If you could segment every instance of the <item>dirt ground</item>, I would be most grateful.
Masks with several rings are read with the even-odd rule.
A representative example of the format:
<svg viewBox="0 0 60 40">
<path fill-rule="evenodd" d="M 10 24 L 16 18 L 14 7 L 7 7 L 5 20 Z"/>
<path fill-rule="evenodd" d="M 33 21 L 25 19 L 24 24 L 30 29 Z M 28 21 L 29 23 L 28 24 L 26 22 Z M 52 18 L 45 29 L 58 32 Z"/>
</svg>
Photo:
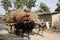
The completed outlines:
<svg viewBox="0 0 60 40">
<path fill-rule="evenodd" d="M 43 32 L 43 36 L 41 35 L 41 33 L 38 34 L 38 33 L 32 33 L 32 34 L 30 34 L 30 40 L 60 40 L 60 32 L 58 33 L 58 32 L 51 32 L 50 30 L 49 31 L 45 31 Z M 10 38 L 9 40 L 20 40 L 21 37 L 14 35 L 14 34 L 8 34 L 8 36 L 7 35 L 5 35 L 6 38 Z M 0 26 L 1 29 L 0 30 L 2 31 L 2 30 L 6 30 L 6 32 L 9 32 L 6 29 L 7 27 Z M 27 40 L 27 37 L 24 37 L 24 40 Z M 2 34 L 4 33 L 6 33 L 4 32 Z M 12 39 L 13 37 L 14 39 Z M 1 35 L 1 32 L 0 32 Z M 1 38 L 1 36 L 0 37 Z M 36 31 L 36 30 L 35 30 Z M 5 40 L 5 39 L 4 39 Z M 7 40 L 8 40 L 8 39 Z M 22 39 L 21 39 L 22 40 Z"/>
<path fill-rule="evenodd" d="M 44 37 L 40 36 L 42 35 L 37 35 L 35 34 L 34 36 L 30 35 L 30 40 L 60 40 L 60 33 L 55 33 L 45 32 L 43 33 Z"/>
</svg>

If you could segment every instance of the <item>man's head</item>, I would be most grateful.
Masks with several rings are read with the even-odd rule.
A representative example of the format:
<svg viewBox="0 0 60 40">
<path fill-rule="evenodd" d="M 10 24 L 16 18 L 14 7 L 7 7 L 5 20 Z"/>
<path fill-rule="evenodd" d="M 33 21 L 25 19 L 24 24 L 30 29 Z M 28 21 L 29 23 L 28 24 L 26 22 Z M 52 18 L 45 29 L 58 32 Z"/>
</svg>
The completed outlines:
<svg viewBox="0 0 60 40">
<path fill-rule="evenodd" d="M 30 4 L 28 3 L 26 3 L 26 5 L 29 9 L 30 8 Z"/>
</svg>

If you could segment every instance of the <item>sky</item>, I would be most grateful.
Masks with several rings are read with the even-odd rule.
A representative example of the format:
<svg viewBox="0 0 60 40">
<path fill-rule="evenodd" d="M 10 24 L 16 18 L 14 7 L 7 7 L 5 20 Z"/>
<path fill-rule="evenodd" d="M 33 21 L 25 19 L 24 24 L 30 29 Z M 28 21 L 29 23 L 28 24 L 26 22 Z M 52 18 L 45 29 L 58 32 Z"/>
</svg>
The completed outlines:
<svg viewBox="0 0 60 40">
<path fill-rule="evenodd" d="M 36 5 L 39 5 L 39 3 L 44 3 L 49 7 L 51 12 L 55 12 L 53 11 L 55 10 L 57 6 L 56 5 L 58 1 L 59 0 L 37 0 Z M 0 14 L 5 15 L 5 11 L 1 5 L 0 6 Z M 32 7 L 32 10 L 36 10 L 40 7 L 38 6 L 36 7 Z M 1 4 L 1 3 L 0 2 L 0 4 Z"/>
<path fill-rule="evenodd" d="M 38 5 L 39 5 L 39 3 L 44 3 L 49 7 L 51 12 L 55 12 L 53 11 L 55 10 L 57 6 L 56 5 L 58 1 L 59 0 L 39 0 L 35 3 Z M 36 10 L 38 9 L 38 6 L 31 9 Z"/>
</svg>

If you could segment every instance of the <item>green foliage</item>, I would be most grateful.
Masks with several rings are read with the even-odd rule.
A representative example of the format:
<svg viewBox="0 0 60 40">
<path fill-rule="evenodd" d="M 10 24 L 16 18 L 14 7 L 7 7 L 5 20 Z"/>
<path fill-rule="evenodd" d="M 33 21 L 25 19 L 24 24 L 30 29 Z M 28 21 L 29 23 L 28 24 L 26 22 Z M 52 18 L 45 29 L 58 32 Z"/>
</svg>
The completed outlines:
<svg viewBox="0 0 60 40">
<path fill-rule="evenodd" d="M 22 5 L 26 5 L 28 3 L 30 8 L 35 6 L 35 4 L 36 0 L 16 0 L 15 4 L 17 8 L 22 8 Z"/>
<path fill-rule="evenodd" d="M 40 12 L 50 12 L 50 11 L 46 4 L 42 3 L 41 2 L 39 8 L 41 8 L 37 11 Z"/>
<path fill-rule="evenodd" d="M 29 4 L 30 8 L 35 6 L 35 4 L 36 0 L 30 0 L 29 2 L 30 6 Z"/>
<path fill-rule="evenodd" d="M 54 10 L 56 11 L 60 11 L 60 6 L 59 6 Z"/>
<path fill-rule="evenodd" d="M 60 11 L 60 0 L 59 1 L 57 4 L 57 9 L 56 7 L 55 11 Z"/>
<path fill-rule="evenodd" d="M 18 7 L 16 8 L 21 8 L 22 4 L 23 4 L 23 0 L 16 0 L 15 5 Z"/>
<path fill-rule="evenodd" d="M 35 4 L 36 0 L 15 0 L 17 1 L 13 2 L 16 9 L 21 8 L 22 8 L 22 6 L 27 4 L 28 3 L 30 8 L 35 6 Z M 8 14 L 11 10 L 9 10 L 9 7 L 12 7 L 11 1 L 9 0 L 2 0 L 1 2 L 3 6 L 3 7 L 7 12 L 8 10 Z"/>
<path fill-rule="evenodd" d="M 2 4 L 4 9 L 7 11 L 8 11 L 8 8 L 11 7 L 11 2 L 10 4 L 9 0 L 2 0 Z"/>
</svg>

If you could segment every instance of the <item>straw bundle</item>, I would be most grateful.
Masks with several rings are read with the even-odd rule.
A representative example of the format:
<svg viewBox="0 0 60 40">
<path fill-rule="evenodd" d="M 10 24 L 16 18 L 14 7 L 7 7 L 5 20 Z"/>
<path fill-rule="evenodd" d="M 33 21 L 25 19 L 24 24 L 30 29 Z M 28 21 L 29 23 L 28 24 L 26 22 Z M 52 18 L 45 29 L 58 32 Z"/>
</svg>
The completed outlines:
<svg viewBox="0 0 60 40">
<path fill-rule="evenodd" d="M 30 20 L 32 20 L 37 21 L 38 19 L 38 15 L 36 13 L 32 12 L 24 12 L 23 10 L 19 9 L 18 9 L 15 11 L 10 12 L 7 16 L 6 21 L 14 21 L 13 18 L 14 20 L 14 16 L 17 21 L 18 21 L 24 16 L 27 14 L 31 15 L 30 16 Z"/>
</svg>

